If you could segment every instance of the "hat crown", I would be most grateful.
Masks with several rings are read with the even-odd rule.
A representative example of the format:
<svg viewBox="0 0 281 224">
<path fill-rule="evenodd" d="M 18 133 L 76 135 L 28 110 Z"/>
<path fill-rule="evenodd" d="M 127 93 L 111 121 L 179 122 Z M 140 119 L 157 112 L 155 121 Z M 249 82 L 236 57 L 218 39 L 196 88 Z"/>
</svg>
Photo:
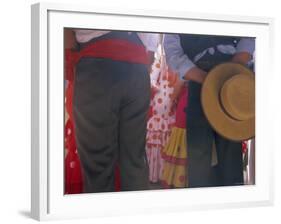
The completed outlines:
<svg viewBox="0 0 281 224">
<path fill-rule="evenodd" d="M 229 63 L 223 63 L 213 68 L 208 74 L 203 84 L 201 92 L 201 100 L 204 113 L 207 119 L 214 130 L 222 136 L 233 141 L 239 141 L 252 138 L 255 134 L 255 82 L 254 73 L 243 65 L 227 62 Z"/>
<path fill-rule="evenodd" d="M 238 74 L 233 76 L 225 82 L 221 89 L 220 94 L 220 98 L 222 107 L 228 115 L 237 120 L 242 121 L 250 119 L 255 116 L 255 95 L 254 90 L 255 86 L 253 77 L 242 74 Z"/>
</svg>

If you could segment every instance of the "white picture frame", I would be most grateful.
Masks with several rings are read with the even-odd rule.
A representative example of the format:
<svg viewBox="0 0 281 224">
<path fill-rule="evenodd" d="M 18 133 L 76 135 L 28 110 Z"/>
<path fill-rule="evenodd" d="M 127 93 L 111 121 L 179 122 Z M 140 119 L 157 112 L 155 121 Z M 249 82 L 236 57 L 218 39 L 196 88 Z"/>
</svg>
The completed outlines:
<svg viewBox="0 0 281 224">
<path fill-rule="evenodd" d="M 134 10 L 101 8 L 90 6 L 39 3 L 32 5 L 32 144 L 31 153 L 32 157 L 31 186 L 31 214 L 33 218 L 39 220 L 62 219 L 121 215 L 143 213 L 182 211 L 197 209 L 271 205 L 273 201 L 273 156 L 269 133 L 266 128 L 272 119 L 267 108 L 271 106 L 268 97 L 271 91 L 270 87 L 271 81 L 264 74 L 272 74 L 270 57 L 273 53 L 273 19 L 269 18 L 180 12 Z M 251 36 L 256 37 L 256 164 L 256 185 L 228 187 L 220 187 L 170 190 L 161 190 L 130 192 L 64 195 L 63 163 L 64 159 L 63 144 L 64 95 L 63 84 L 63 27 L 141 31 L 179 33 L 191 32 L 205 34 L 219 34 L 239 36 Z"/>
</svg>

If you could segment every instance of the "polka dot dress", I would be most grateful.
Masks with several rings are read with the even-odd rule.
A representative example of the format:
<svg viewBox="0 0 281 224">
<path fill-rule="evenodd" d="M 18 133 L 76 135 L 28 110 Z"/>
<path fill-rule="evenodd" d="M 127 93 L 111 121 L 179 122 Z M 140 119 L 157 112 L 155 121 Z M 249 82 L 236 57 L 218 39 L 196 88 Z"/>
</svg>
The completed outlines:
<svg viewBox="0 0 281 224">
<path fill-rule="evenodd" d="M 149 166 L 149 178 L 151 182 L 155 183 L 159 181 L 163 168 L 163 160 L 161 156 L 161 151 L 165 145 L 171 133 L 171 128 L 175 121 L 175 112 L 173 109 L 173 103 L 171 98 L 173 91 L 173 86 L 172 79 L 177 76 L 169 71 L 165 61 L 165 56 L 158 52 L 154 63 L 152 67 L 151 76 L 151 86 L 155 89 L 155 93 L 151 101 L 151 106 L 152 112 L 147 124 L 147 130 L 146 149 Z"/>
</svg>

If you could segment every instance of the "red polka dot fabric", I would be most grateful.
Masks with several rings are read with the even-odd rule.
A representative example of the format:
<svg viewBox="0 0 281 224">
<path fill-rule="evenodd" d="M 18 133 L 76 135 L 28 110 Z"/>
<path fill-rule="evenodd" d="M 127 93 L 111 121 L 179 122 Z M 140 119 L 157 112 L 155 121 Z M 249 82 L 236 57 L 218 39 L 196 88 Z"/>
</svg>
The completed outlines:
<svg viewBox="0 0 281 224">
<path fill-rule="evenodd" d="M 162 173 L 163 167 L 163 160 L 161 155 L 161 151 L 167 142 L 170 135 L 172 126 L 175 122 L 175 112 L 171 98 L 173 91 L 173 86 L 170 82 L 174 79 L 168 78 L 168 77 L 176 74 L 170 73 L 166 64 L 165 57 L 161 52 L 160 48 L 156 55 L 156 58 L 152 67 L 152 73 L 150 74 L 151 80 L 151 86 L 156 90 L 151 101 L 152 114 L 149 119 L 147 125 L 147 136 L 146 149 L 149 167 L 149 178 L 151 182 L 155 183 L 159 181 Z"/>
</svg>

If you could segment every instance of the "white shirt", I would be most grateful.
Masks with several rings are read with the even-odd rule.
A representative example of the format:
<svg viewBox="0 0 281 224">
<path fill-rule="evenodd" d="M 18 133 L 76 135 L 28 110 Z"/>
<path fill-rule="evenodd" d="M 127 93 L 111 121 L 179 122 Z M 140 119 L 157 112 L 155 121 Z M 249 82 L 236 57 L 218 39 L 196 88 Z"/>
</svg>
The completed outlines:
<svg viewBox="0 0 281 224">
<path fill-rule="evenodd" d="M 77 42 L 82 43 L 88 42 L 91 39 L 99 37 L 108 33 L 112 31 L 95 30 L 81 29 L 76 29 L 74 30 Z M 144 33 L 138 32 L 137 34 L 144 45 L 148 51 L 153 51 L 154 53 L 157 49 L 157 48 L 159 41 L 159 34 L 155 33 Z M 128 32 L 129 34 L 133 32 Z"/>
</svg>

